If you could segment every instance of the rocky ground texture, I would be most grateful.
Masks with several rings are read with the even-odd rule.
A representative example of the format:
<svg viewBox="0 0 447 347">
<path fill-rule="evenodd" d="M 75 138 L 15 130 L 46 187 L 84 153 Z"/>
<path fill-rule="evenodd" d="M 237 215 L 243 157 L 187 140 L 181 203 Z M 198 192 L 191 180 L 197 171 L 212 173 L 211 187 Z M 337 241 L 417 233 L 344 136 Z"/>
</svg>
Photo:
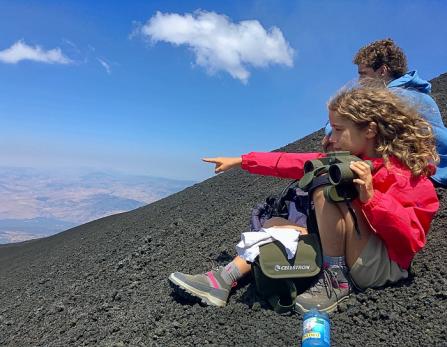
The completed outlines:
<svg viewBox="0 0 447 347">
<path fill-rule="evenodd" d="M 257 298 L 252 284 L 247 280 L 231 297 L 225 308 L 205 307 L 176 295 L 169 286 L 167 276 L 174 271 L 193 273 L 206 271 L 214 264 L 225 264 L 235 255 L 234 247 L 242 231 L 246 231 L 251 207 L 264 199 L 267 194 L 279 192 L 285 185 L 285 180 L 250 175 L 240 170 L 231 170 L 157 202 L 130 212 L 101 219 L 50 237 L 18 244 L 0 246 L 0 346 L 205 346 L 300 346 L 302 317 L 298 314 L 281 316 L 268 309 L 266 303 Z M 427 247 L 415 257 L 413 268 L 414 277 L 398 285 L 354 295 L 331 315 L 332 346 L 447 346 L 446 318 L 447 304 L 446 260 L 447 256 L 447 191 L 438 189 L 441 206 L 428 237 Z M 321 130 L 281 149 L 288 151 L 318 151 L 322 134 Z M 440 105 L 446 122 L 447 73 L 433 80 L 434 96 Z"/>
</svg>

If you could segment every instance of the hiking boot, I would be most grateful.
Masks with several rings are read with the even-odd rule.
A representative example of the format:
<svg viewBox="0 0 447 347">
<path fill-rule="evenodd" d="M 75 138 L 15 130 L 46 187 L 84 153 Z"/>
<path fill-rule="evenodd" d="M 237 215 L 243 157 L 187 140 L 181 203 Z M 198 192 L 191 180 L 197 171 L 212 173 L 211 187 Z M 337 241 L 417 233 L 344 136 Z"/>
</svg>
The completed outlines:
<svg viewBox="0 0 447 347">
<path fill-rule="evenodd" d="M 171 273 L 169 280 L 171 284 L 176 288 L 178 288 L 188 293 L 194 297 L 201 299 L 202 302 L 208 305 L 221 306 L 219 307 L 225 306 L 231 289 L 231 285 L 226 284 L 221 278 L 219 274 L 219 270 L 217 271 L 212 270 L 204 274 L 192 275 L 184 274 L 179 272 Z"/>
<path fill-rule="evenodd" d="M 317 282 L 313 286 L 303 293 L 298 296 L 296 300 L 296 309 L 303 313 L 315 308 L 320 311 L 324 311 L 329 313 L 336 309 L 338 304 L 348 298 L 352 290 L 350 284 L 347 282 L 337 282 L 337 270 L 342 271 L 338 269 L 325 268 L 322 272 L 319 277 Z"/>
</svg>

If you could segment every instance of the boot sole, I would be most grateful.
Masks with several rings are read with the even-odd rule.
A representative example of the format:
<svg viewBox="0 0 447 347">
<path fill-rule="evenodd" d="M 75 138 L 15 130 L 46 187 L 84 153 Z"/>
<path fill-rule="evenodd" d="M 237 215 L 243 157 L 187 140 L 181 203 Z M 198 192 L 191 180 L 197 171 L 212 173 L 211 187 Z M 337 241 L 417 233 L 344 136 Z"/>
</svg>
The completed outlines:
<svg viewBox="0 0 447 347">
<path fill-rule="evenodd" d="M 175 274 L 171 274 L 168 278 L 171 284 L 175 286 L 176 289 L 180 289 L 185 292 L 193 296 L 193 297 L 201 299 L 202 302 L 208 305 L 222 307 L 226 305 L 226 301 L 224 301 L 214 296 L 207 292 L 201 291 L 185 282 L 180 280 L 173 275 Z"/>
</svg>

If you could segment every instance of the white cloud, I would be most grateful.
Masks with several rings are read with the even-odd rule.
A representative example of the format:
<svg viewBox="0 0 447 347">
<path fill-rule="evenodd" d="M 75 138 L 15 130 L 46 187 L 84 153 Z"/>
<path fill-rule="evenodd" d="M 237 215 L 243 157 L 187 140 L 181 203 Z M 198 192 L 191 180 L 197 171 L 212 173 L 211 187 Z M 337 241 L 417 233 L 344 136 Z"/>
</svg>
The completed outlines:
<svg viewBox="0 0 447 347">
<path fill-rule="evenodd" d="M 196 64 L 205 67 L 210 74 L 222 70 L 228 72 L 231 76 L 240 80 L 245 83 L 251 74 L 248 70 L 249 65 L 256 67 L 264 67 L 274 64 L 281 64 L 292 67 L 294 51 L 284 38 L 282 33 L 276 26 L 266 31 L 257 20 L 248 20 L 233 24 L 228 17 L 211 12 L 198 11 L 193 14 L 165 14 L 158 12 L 144 25 L 138 29 L 139 33 L 155 42 L 163 41 L 176 45 L 187 45 L 194 51 Z"/>
<path fill-rule="evenodd" d="M 33 47 L 28 45 L 22 40 L 20 40 L 13 44 L 10 48 L 0 51 L 0 62 L 6 63 L 13 64 L 17 63 L 23 60 L 30 60 L 38 62 L 54 64 L 68 64 L 73 62 L 63 54 L 60 48 L 58 48 L 47 50 L 42 49 L 41 47 L 37 45 Z"/>
<path fill-rule="evenodd" d="M 107 62 L 100 58 L 96 58 L 97 60 L 104 68 L 109 75 L 111 74 L 111 68 L 110 64 L 107 63 Z"/>
</svg>

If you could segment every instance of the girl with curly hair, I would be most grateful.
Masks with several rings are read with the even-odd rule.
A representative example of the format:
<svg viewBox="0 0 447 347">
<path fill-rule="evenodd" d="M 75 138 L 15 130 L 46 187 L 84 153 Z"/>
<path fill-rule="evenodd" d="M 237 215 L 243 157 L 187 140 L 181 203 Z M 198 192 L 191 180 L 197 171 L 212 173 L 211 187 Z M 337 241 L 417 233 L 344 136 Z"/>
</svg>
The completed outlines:
<svg viewBox="0 0 447 347">
<path fill-rule="evenodd" d="M 357 86 L 342 90 L 328 102 L 330 124 L 333 129 L 329 139 L 335 151 L 348 151 L 353 155 L 372 162 L 373 169 L 363 161 L 350 162 L 350 169 L 357 175 L 353 182 L 359 195 L 352 204 L 358 227 L 346 205 L 326 200 L 322 187 L 316 188 L 312 195 L 323 252 L 324 268 L 315 284 L 297 298 L 297 308 L 303 312 L 316 308 L 329 312 L 350 295 L 353 287 L 363 289 L 382 286 L 408 277 L 408 269 L 415 254 L 423 248 L 432 219 L 440 204 L 432 183 L 428 178 L 433 172 L 438 159 L 432 129 L 429 123 L 420 116 L 417 110 L 386 88 Z M 204 161 L 215 164 L 215 172 L 220 173 L 239 166 L 251 173 L 286 178 L 299 179 L 304 175 L 303 166 L 306 161 L 327 156 L 323 153 L 310 153 L 252 152 L 238 157 L 205 158 Z M 171 274 L 169 278 L 173 286 L 178 287 L 208 304 L 222 306 L 226 304 L 233 283 L 250 271 L 252 265 L 239 255 L 227 266 L 198 275 L 189 275 L 178 272 Z M 305 234 L 306 230 L 280 218 L 271 218 L 263 227 L 279 226 L 296 229 Z"/>
</svg>

